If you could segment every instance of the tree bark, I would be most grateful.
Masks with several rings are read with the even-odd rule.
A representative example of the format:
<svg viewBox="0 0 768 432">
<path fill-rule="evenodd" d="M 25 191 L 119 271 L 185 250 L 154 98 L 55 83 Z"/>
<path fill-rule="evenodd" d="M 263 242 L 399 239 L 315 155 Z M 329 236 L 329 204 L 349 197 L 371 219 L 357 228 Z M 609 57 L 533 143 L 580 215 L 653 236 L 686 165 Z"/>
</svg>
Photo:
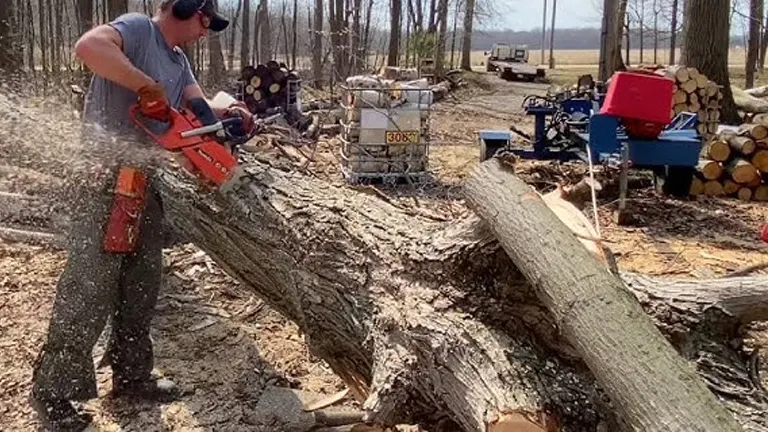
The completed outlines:
<svg viewBox="0 0 768 432">
<path fill-rule="evenodd" d="M 672 0 L 672 16 L 671 20 L 670 49 L 670 55 L 669 64 L 674 66 L 676 59 L 676 44 L 678 28 L 678 4 L 679 0 Z"/>
<path fill-rule="evenodd" d="M 439 22 L 439 26 L 438 41 L 435 56 L 435 72 L 437 77 L 442 77 L 444 73 L 445 57 L 445 49 L 447 32 L 448 12 L 448 0 L 439 0 L 437 15 Z"/>
<path fill-rule="evenodd" d="M 466 0 L 466 6 L 464 16 L 464 29 L 462 47 L 461 69 L 471 71 L 471 59 L 473 28 L 474 18 L 475 0 Z"/>
<path fill-rule="evenodd" d="M 208 37 L 209 63 L 208 78 L 208 82 L 214 86 L 219 86 L 226 78 L 226 67 L 225 67 L 221 41 L 221 37 L 219 33 L 213 32 Z M 218 9 L 218 0 L 214 0 L 214 3 Z"/>
<path fill-rule="evenodd" d="M 238 2 L 234 9 L 235 11 L 234 15 L 230 24 L 230 36 L 228 41 L 227 58 L 227 62 L 229 70 L 233 70 L 234 66 L 235 50 L 235 46 L 237 35 L 238 22 L 243 6 L 243 0 L 238 0 Z M 241 69 L 247 64 L 241 64 Z M 247 3 L 250 0 L 246 0 Z M 242 53 L 241 56 L 242 59 Z"/>
<path fill-rule="evenodd" d="M 621 57 L 620 48 L 621 30 L 623 22 L 623 15 L 620 15 L 620 11 L 619 2 L 611 0 L 604 0 L 603 7 L 603 13 L 601 35 L 601 44 L 599 66 L 599 80 L 606 81 L 613 75 L 617 68 L 616 56 Z"/>
<path fill-rule="evenodd" d="M 685 9 L 686 13 L 684 41 L 684 49 L 681 63 L 689 67 L 694 67 L 721 87 L 723 98 L 720 102 L 721 113 L 720 118 L 722 124 L 740 124 L 741 121 L 734 102 L 728 70 L 729 32 L 729 22 L 730 2 L 726 0 L 688 0 Z"/>
<path fill-rule="evenodd" d="M 123 14 L 127 13 L 128 9 L 128 0 L 106 0 L 107 3 L 108 19 L 113 19 Z"/>
<path fill-rule="evenodd" d="M 251 41 L 250 30 L 251 21 L 250 14 L 250 8 L 251 0 L 243 0 L 242 11 L 242 28 L 240 50 L 240 67 L 242 68 L 250 64 L 251 55 L 250 42 Z"/>
<path fill-rule="evenodd" d="M 271 26 L 269 14 L 269 4 L 268 0 L 261 0 L 258 9 L 258 20 L 259 42 L 258 46 L 259 54 L 259 62 L 265 63 L 273 59 L 274 54 L 272 45 L 271 30 Z"/>
<path fill-rule="evenodd" d="M 314 84 L 315 88 L 321 88 L 323 83 L 322 70 L 322 40 L 323 18 L 323 0 L 315 0 L 313 39 L 312 48 L 313 48 L 312 59 L 312 65 L 314 80 Z"/>
<path fill-rule="evenodd" d="M 20 71 L 22 59 L 19 54 L 21 51 L 19 25 L 14 25 L 15 19 L 15 5 L 13 0 L 0 1 L 0 70 L 3 70 L 5 74 L 12 72 L 14 73 Z"/>
<path fill-rule="evenodd" d="M 502 168 L 501 163 L 494 161 L 480 166 L 467 184 L 467 194 L 471 205 L 483 219 L 487 220 L 504 249 L 528 280 L 534 281 L 538 297 L 553 314 L 556 326 L 576 348 L 579 354 L 619 410 L 624 421 L 634 430 L 739 430 L 738 425 L 662 335 L 643 311 L 635 298 L 629 296 L 622 283 L 588 253 L 569 229 L 547 210 L 546 204 L 524 183 Z"/>
<path fill-rule="evenodd" d="M 765 21 L 763 27 L 763 32 L 762 32 L 760 49 L 759 58 L 759 69 L 761 73 L 764 69 L 765 65 L 766 53 L 768 50 L 768 16 L 766 16 Z"/>
<path fill-rule="evenodd" d="M 397 66 L 399 61 L 399 51 L 401 28 L 402 0 L 392 0 L 390 3 L 391 18 L 390 23 L 390 33 L 388 54 L 387 61 L 387 66 Z"/>
<path fill-rule="evenodd" d="M 768 281 L 745 278 L 691 282 L 702 288 L 694 298 L 681 282 L 627 276 L 629 291 L 607 272 L 589 266 L 590 256 L 578 248 L 577 240 L 542 205 L 532 190 L 501 169 L 495 160 L 484 163 L 467 185 L 467 197 L 478 206 L 494 206 L 513 201 L 522 205 L 500 207 L 499 217 L 469 213 L 451 222 L 370 191 L 325 183 L 265 155 L 242 154 L 243 177 L 227 194 L 210 191 L 182 172 L 167 168 L 158 177 L 169 224 L 184 238 L 202 248 L 230 274 L 301 328 L 312 354 L 323 358 L 347 384 L 368 414 L 367 421 L 385 424 L 414 420 L 433 424 L 446 417 L 458 425 L 448 430 L 495 431 L 521 418 L 540 430 L 555 423 L 560 430 L 619 430 L 636 427 L 646 430 L 734 430 L 734 417 L 749 430 L 768 430 L 768 421 L 759 413 L 768 406 L 760 399 L 737 357 L 714 354 L 731 348 L 737 326 L 714 318 L 736 316 L 739 323 L 766 316 Z M 704 359 L 698 377 L 667 347 L 629 293 L 636 293 L 646 311 L 661 317 L 658 325 L 687 361 Z M 511 217 L 518 224 L 513 236 L 507 234 Z M 501 239 L 507 253 L 495 242 L 494 233 Z M 530 258 L 520 252 L 527 242 Z M 639 360 L 647 358 L 649 367 L 640 367 Z M 637 343 L 642 340 L 649 342 L 643 350 Z M 710 394 L 700 380 L 706 378 Z M 713 393 L 723 404 L 714 403 Z"/>
<path fill-rule="evenodd" d="M 290 64 L 292 69 L 297 69 L 298 41 L 298 0 L 294 0 L 293 5 L 292 28 L 292 35 L 291 62 Z"/>
<path fill-rule="evenodd" d="M 763 17 L 763 0 L 750 0 L 749 34 L 746 61 L 745 89 L 754 88 L 755 73 L 757 66 L 760 46 L 761 42 L 760 37 L 760 27 Z"/>
</svg>

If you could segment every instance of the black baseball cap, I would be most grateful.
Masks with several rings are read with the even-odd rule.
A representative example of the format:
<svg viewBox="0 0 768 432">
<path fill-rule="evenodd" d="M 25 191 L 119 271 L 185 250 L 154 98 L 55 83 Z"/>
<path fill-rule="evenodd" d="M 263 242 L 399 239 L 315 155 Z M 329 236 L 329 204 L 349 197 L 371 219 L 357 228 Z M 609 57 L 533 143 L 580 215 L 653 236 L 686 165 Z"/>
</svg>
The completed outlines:
<svg viewBox="0 0 768 432">
<path fill-rule="evenodd" d="M 216 32 L 220 32 L 227 28 L 229 24 L 229 20 L 222 15 L 216 11 L 216 6 L 213 0 L 198 0 L 200 5 L 198 9 L 201 13 L 209 17 L 211 20 L 209 28 L 212 31 Z"/>
</svg>

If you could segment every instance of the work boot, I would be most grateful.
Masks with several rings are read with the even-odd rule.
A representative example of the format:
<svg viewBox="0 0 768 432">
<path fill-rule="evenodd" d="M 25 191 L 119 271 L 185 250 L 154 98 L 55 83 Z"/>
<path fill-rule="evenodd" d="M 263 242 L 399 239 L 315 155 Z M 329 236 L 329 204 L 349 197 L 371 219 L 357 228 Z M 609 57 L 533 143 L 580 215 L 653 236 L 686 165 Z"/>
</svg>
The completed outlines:
<svg viewBox="0 0 768 432">
<path fill-rule="evenodd" d="M 82 432 L 92 423 L 92 416 L 86 413 L 81 413 L 67 400 L 48 400 L 36 398 L 33 394 L 30 398 L 31 405 L 37 414 L 45 430 L 51 430 L 57 432 Z"/>
<path fill-rule="evenodd" d="M 161 402 L 174 402 L 180 395 L 179 389 L 175 383 L 169 379 L 154 377 L 154 376 L 147 380 L 113 380 L 113 395 L 116 397 L 122 397 Z"/>
</svg>

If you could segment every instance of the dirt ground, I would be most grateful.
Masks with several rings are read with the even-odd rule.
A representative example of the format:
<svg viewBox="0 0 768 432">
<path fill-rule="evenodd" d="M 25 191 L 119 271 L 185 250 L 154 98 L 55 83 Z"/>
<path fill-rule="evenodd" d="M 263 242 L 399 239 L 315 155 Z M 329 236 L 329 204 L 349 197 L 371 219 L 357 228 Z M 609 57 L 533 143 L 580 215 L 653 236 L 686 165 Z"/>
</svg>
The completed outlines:
<svg viewBox="0 0 768 432">
<path fill-rule="evenodd" d="M 161 293 L 153 331 L 158 371 L 176 380 L 185 392 L 182 400 L 167 405 L 131 404 L 108 397 L 111 386 L 109 368 L 98 369 L 100 399 L 87 403 L 87 409 L 95 415 L 97 429 L 107 431 L 152 430 L 254 430 L 253 425 L 263 421 L 265 399 L 261 390 L 271 385 L 302 392 L 307 402 L 346 388 L 321 360 L 310 355 L 296 327 L 241 287 L 194 246 L 184 245 L 165 250 L 166 282 Z M 616 254 L 620 269 L 670 277 L 699 278 L 720 276 L 740 268 L 768 260 L 768 245 L 760 241 L 758 231 L 768 220 L 766 205 L 723 199 L 692 201 L 664 198 L 647 188 L 630 191 L 631 204 L 639 221 L 631 228 L 614 225 L 615 199 L 600 199 L 598 211 L 601 233 Z M 32 366 L 45 336 L 57 279 L 65 262 L 66 254 L 56 248 L 0 241 L 0 389 L 0 430 L 25 431 L 37 430 L 38 424 L 27 404 Z M 458 200 L 458 187 L 478 160 L 479 152 L 473 132 L 480 129 L 507 129 L 510 124 L 530 130 L 532 124 L 519 107 L 525 94 L 545 92 L 547 85 L 510 83 L 489 77 L 473 79 L 474 85 L 451 94 L 447 100 L 437 105 L 432 117 L 434 144 L 430 152 L 430 163 L 443 198 Z M 526 162 L 520 165 L 521 176 L 544 191 L 561 181 L 577 181 L 585 174 L 584 166 Z M 0 192 L 34 194 L 57 181 L 45 172 L 0 165 Z M 318 147 L 318 160 L 327 162 L 314 170 L 338 182 L 338 171 L 333 166 L 333 144 L 325 143 Z M 751 343 L 768 349 L 768 332 L 765 325 L 756 325 Z M 93 360 L 99 362 L 104 341 L 99 341 Z M 340 403 L 348 408 L 357 407 L 349 396 Z M 768 381 L 764 365 L 763 380 Z"/>
</svg>

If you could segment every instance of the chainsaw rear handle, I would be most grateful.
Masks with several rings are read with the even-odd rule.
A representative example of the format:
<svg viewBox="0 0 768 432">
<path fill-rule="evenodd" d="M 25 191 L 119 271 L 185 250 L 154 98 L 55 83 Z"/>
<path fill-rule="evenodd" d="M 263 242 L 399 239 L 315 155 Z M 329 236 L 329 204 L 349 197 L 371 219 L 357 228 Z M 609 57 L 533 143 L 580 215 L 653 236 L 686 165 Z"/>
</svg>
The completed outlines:
<svg viewBox="0 0 768 432">
<path fill-rule="evenodd" d="M 129 116 L 133 122 L 143 130 L 149 136 L 156 141 L 160 141 L 160 136 L 153 131 L 142 122 L 139 118 L 138 114 L 141 114 L 140 108 L 140 104 L 134 104 L 129 109 Z M 167 124 L 169 129 L 172 125 L 174 115 L 179 113 L 171 107 L 171 114 L 168 122 L 163 122 L 158 120 L 152 119 L 156 121 L 154 122 L 160 123 Z"/>
</svg>

